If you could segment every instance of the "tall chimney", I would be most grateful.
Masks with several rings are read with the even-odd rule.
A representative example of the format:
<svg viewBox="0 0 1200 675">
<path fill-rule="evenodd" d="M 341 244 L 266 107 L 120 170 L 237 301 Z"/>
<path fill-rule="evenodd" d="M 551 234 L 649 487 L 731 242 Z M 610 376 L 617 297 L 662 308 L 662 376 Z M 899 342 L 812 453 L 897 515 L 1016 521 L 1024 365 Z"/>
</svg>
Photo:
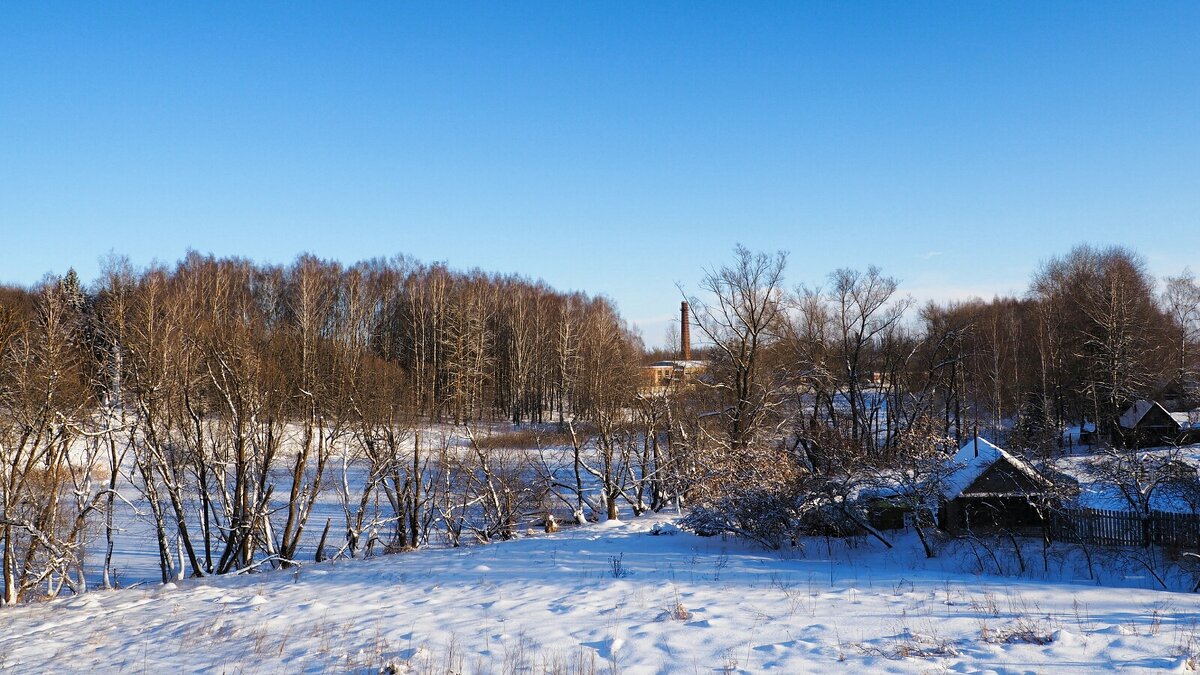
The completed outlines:
<svg viewBox="0 0 1200 675">
<path fill-rule="evenodd" d="M 686 361 L 691 359 L 690 344 L 689 307 L 687 301 L 681 302 L 681 326 L 680 330 L 681 350 L 681 358 Z"/>
</svg>

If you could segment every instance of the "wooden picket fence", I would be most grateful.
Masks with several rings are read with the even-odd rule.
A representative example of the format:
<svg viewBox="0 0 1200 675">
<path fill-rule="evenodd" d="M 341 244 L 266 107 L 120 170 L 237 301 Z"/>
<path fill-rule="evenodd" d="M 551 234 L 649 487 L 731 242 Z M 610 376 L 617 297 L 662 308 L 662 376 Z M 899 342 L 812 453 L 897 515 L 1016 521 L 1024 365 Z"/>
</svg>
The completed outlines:
<svg viewBox="0 0 1200 675">
<path fill-rule="evenodd" d="M 1071 543 L 1107 546 L 1144 546 L 1152 544 L 1184 548 L 1197 548 L 1200 544 L 1200 515 L 1153 511 L 1145 520 L 1133 512 L 1093 509 L 1070 509 L 1054 512 L 1050 520 L 1050 535 L 1053 540 Z"/>
</svg>

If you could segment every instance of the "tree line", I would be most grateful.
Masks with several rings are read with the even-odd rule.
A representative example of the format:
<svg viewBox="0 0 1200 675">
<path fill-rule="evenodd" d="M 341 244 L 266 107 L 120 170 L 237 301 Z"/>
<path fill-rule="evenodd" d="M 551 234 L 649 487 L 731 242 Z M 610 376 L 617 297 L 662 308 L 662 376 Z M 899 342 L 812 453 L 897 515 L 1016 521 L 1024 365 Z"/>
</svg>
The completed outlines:
<svg viewBox="0 0 1200 675">
<path fill-rule="evenodd" d="M 177 264 L 136 271 L 123 258 L 111 258 L 98 282 L 85 288 L 73 271 L 30 288 L 0 288 L 0 532 L 3 603 L 10 604 L 35 594 L 85 590 L 84 553 L 98 526 L 104 540 L 103 583 L 111 586 L 114 543 L 121 527 L 113 518 L 123 503 L 153 523 L 162 579 L 242 571 L 261 564 L 292 565 L 320 495 L 336 493 L 345 517 L 332 539 L 327 518 L 319 550 L 354 555 L 374 546 L 396 550 L 424 545 L 431 529 L 486 538 L 511 535 L 517 516 L 542 497 L 530 485 L 527 466 L 509 466 L 469 433 L 473 453 L 419 437 L 423 422 L 472 428 L 493 419 L 524 423 L 591 419 L 614 406 L 613 372 L 632 384 L 641 344 L 605 298 L 560 292 L 521 277 L 458 271 L 401 257 L 347 266 L 305 255 L 285 267 L 191 253 Z"/>
<path fill-rule="evenodd" d="M 836 270 L 822 286 L 786 285 L 786 254 L 755 253 L 738 246 L 730 262 L 706 271 L 690 303 L 706 371 L 649 388 L 639 366 L 676 354 L 646 349 L 606 298 L 559 292 L 522 277 L 458 271 L 401 257 L 346 266 L 306 255 L 283 267 L 192 253 L 175 265 L 136 270 L 123 258 L 110 258 L 97 282 L 85 287 L 73 272 L 27 288 L 0 288 L 0 543 L 4 605 L 38 595 L 86 591 L 85 562 L 101 570 L 103 586 L 116 584 L 112 560 L 122 507 L 152 524 L 162 580 L 299 564 L 305 532 L 320 532 L 315 559 L 409 550 L 440 536 L 448 544 L 513 537 L 522 518 L 540 514 L 549 530 L 560 507 L 576 522 L 673 507 L 689 508 L 688 523 L 699 532 L 731 532 L 773 546 L 816 529 L 874 532 L 855 498 L 887 476 L 919 508 L 947 473 L 946 455 L 970 435 L 985 434 L 1040 462 L 1060 453 L 1064 427 L 1086 423 L 1111 432 L 1123 407 L 1139 396 L 1195 402 L 1200 336 L 1200 288 L 1188 271 L 1159 285 L 1132 250 L 1081 246 L 1042 265 L 1023 296 L 918 305 L 878 268 Z M 341 517 L 312 520 L 320 501 L 333 496 Z M 88 543 L 102 540 L 102 561 L 85 561 Z M 498 422 L 521 425 L 525 431 L 492 434 Z"/>
<path fill-rule="evenodd" d="M 899 281 L 876 268 L 835 270 L 822 286 L 785 285 L 786 254 L 753 253 L 739 245 L 731 262 L 707 271 L 692 302 L 698 330 L 710 344 L 709 376 L 689 393 L 699 414 L 686 455 L 707 468 L 707 479 L 695 484 L 690 522 L 699 530 L 732 532 L 775 546 L 818 520 L 823 531 L 842 529 L 873 532 L 857 498 L 873 487 L 906 485 L 905 494 L 927 501 L 929 486 L 947 478 L 947 457 L 969 437 L 982 434 L 1047 467 L 1073 437 L 1063 433 L 1070 426 L 1093 430 L 1099 442 L 1120 447 L 1124 440 L 1117 421 L 1135 399 L 1166 400 L 1184 408 L 1197 406 L 1200 329 L 1200 288 L 1189 270 L 1158 284 L 1136 252 L 1120 247 L 1098 248 L 1085 245 L 1042 263 L 1023 296 L 921 304 L 901 292 Z"/>
</svg>

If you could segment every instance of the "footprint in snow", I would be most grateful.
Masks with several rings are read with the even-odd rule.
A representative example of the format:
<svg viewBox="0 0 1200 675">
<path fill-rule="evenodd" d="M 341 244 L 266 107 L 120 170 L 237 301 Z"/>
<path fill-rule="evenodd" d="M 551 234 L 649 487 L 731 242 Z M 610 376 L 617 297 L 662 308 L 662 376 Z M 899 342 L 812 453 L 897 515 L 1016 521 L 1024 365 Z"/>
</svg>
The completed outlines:
<svg viewBox="0 0 1200 675">
<path fill-rule="evenodd" d="M 399 659 L 402 661 L 411 661 L 419 657 L 425 656 L 430 652 L 422 645 L 415 648 L 409 648 L 401 650 L 398 654 Z"/>
<path fill-rule="evenodd" d="M 100 602 L 97 598 L 86 595 L 79 599 L 71 602 L 66 605 L 69 609 L 75 610 L 92 608 Z"/>
<path fill-rule="evenodd" d="M 581 643 L 581 646 L 588 647 L 594 649 L 599 657 L 604 660 L 609 661 L 613 660 L 615 655 L 624 645 L 625 641 L 620 638 L 607 638 L 603 640 Z"/>
<path fill-rule="evenodd" d="M 753 647 L 753 650 L 770 654 L 779 654 L 796 646 L 796 640 L 790 640 L 785 642 L 764 644 Z"/>
<path fill-rule="evenodd" d="M 260 595 L 254 595 L 244 603 L 243 608 L 247 610 L 253 610 L 257 611 L 258 607 L 269 602 L 267 599 Z"/>
</svg>

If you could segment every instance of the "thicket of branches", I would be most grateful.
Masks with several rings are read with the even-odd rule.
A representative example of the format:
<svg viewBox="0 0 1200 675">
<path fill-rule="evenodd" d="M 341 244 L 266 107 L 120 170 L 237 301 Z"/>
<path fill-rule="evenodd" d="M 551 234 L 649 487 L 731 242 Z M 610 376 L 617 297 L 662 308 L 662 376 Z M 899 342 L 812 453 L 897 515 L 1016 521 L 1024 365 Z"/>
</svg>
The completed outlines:
<svg viewBox="0 0 1200 675">
<path fill-rule="evenodd" d="M 175 266 L 135 271 L 122 259 L 110 260 L 100 281 L 85 289 L 73 272 L 29 289 L 0 290 L 0 531 L 3 604 L 11 604 L 36 594 L 85 589 L 84 552 L 91 537 L 107 542 L 102 583 L 113 584 L 114 514 L 124 499 L 153 524 L 163 580 L 295 563 L 305 529 L 324 527 L 317 558 L 421 546 L 435 529 L 455 543 L 465 534 L 482 539 L 511 536 L 518 518 L 544 501 L 528 464 L 484 450 L 474 429 L 485 421 L 543 422 L 555 419 L 578 424 L 583 442 L 614 451 L 627 424 L 618 414 L 632 398 L 641 346 L 606 299 L 559 293 L 523 278 L 458 272 L 401 258 L 346 267 L 304 255 L 285 268 L 192 254 Z M 458 425 L 470 439 L 470 448 L 453 447 L 451 440 L 419 439 L 424 421 Z M 309 523 L 320 494 L 334 492 L 342 505 L 342 522 Z M 626 468 L 614 461 L 599 472 L 609 480 L 608 499 L 621 494 L 614 477 Z"/>
<path fill-rule="evenodd" d="M 1200 291 L 1190 272 L 1165 280 L 1161 294 L 1140 257 L 1128 249 L 1079 247 L 1042 265 L 1025 296 L 918 306 L 900 291 L 899 282 L 875 268 L 833 271 L 824 286 L 787 288 L 784 283 L 786 255 L 754 253 L 738 246 L 730 264 L 708 271 L 693 302 L 698 330 L 712 343 L 710 377 L 690 393 L 701 411 L 687 456 L 708 470 L 691 495 L 698 505 L 688 518 L 698 530 L 734 532 L 774 546 L 815 523 L 824 531 L 851 529 L 878 534 L 854 505 L 862 495 L 899 485 L 936 494 L 950 452 L 973 434 L 983 434 L 1040 463 L 1063 452 L 1064 430 L 1069 425 L 1095 426 L 1100 441 L 1122 446 L 1117 419 L 1137 398 L 1166 399 L 1182 406 L 1196 406 Z"/>
<path fill-rule="evenodd" d="M 606 299 L 559 293 L 524 278 L 455 271 L 402 258 L 345 266 L 305 256 L 284 267 L 192 254 L 175 266 L 136 271 L 120 258 L 110 260 L 101 279 L 86 289 L 72 273 L 28 289 L 0 287 L 0 602 L 8 605 L 39 594 L 86 590 L 85 561 L 113 585 L 112 553 L 121 532 L 114 516 L 122 506 L 152 523 L 163 580 L 298 563 L 306 531 L 320 530 L 316 559 L 419 548 L 436 533 L 452 544 L 515 536 L 520 519 L 562 508 L 575 520 L 689 506 L 689 522 L 698 531 L 733 532 L 775 547 L 806 531 L 867 532 L 889 545 L 860 508 L 862 495 L 901 488 L 926 547 L 927 504 L 950 473 L 944 458 L 967 437 L 980 432 L 1039 462 L 1059 454 L 1063 427 L 1088 421 L 1102 432 L 1114 430 L 1121 410 L 1136 397 L 1194 401 L 1200 338 L 1200 289 L 1189 272 L 1165 281 L 1162 293 L 1138 256 L 1127 250 L 1082 247 L 1042 265 L 1023 297 L 916 306 L 879 268 L 836 270 L 821 287 L 785 286 L 786 258 L 737 248 L 730 263 L 707 271 L 691 304 L 708 371 L 647 389 L 637 367 L 672 353 L 647 353 Z M 527 432 L 496 440 L 486 429 L 497 420 L 530 425 Z M 341 516 L 312 521 L 319 499 L 334 494 Z M 84 561 L 89 541 L 104 541 L 103 560 Z M 456 436 L 429 437 L 429 428 L 457 428 Z M 1112 452 L 1111 467 L 1128 457 Z"/>
</svg>

